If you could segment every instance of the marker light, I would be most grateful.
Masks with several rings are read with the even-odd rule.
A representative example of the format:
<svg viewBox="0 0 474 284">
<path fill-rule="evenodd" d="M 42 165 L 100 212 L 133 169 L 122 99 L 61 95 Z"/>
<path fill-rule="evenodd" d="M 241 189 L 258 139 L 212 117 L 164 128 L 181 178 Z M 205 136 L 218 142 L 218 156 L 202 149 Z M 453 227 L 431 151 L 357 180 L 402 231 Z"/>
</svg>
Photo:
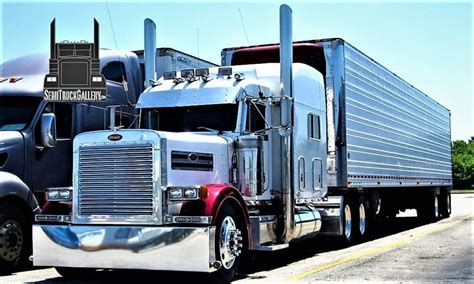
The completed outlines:
<svg viewBox="0 0 474 284">
<path fill-rule="evenodd" d="M 209 76 L 209 68 L 200 68 L 195 70 L 195 76 L 201 77 L 205 77 Z"/>
<path fill-rule="evenodd" d="M 23 79 L 22 77 L 14 76 L 10 78 L 9 82 L 11 83 L 15 83 L 21 80 L 22 79 Z"/>
<path fill-rule="evenodd" d="M 218 69 L 218 76 L 231 76 L 232 74 L 232 68 L 230 67 L 221 67 L 219 68 Z"/>
<path fill-rule="evenodd" d="M 194 75 L 194 70 L 192 69 L 185 69 L 187 70 L 182 70 L 181 73 L 181 77 L 193 77 Z"/>
<path fill-rule="evenodd" d="M 175 71 L 171 71 L 167 72 L 164 72 L 163 74 L 164 80 L 172 80 L 177 77 L 177 72 Z"/>
</svg>

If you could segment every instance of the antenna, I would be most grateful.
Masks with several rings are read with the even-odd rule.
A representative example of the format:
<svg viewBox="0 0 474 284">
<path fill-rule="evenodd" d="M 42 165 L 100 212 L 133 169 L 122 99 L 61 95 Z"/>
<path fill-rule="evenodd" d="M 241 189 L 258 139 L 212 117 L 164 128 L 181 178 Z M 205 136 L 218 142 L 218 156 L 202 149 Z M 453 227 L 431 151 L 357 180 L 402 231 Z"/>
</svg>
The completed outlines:
<svg viewBox="0 0 474 284">
<path fill-rule="evenodd" d="M 51 59 L 55 59 L 56 58 L 55 47 L 55 19 L 54 17 L 50 25 L 50 57 Z"/>
<path fill-rule="evenodd" d="M 247 32 L 243 18 L 242 13 L 240 8 L 238 9 L 239 11 L 240 17 L 243 28 L 247 43 L 247 45 L 250 45 L 248 36 Z"/>
<path fill-rule="evenodd" d="M 99 58 L 99 25 L 98 21 L 94 18 L 94 47 L 93 58 Z"/>
<path fill-rule="evenodd" d="M 111 25 L 112 33 L 115 45 L 115 49 L 118 50 L 118 49 L 115 33 L 113 24 L 111 18 L 110 10 L 109 9 L 108 3 L 109 2 L 105 1 L 107 11 L 110 24 Z"/>
<path fill-rule="evenodd" d="M 197 28 L 197 52 L 198 62 L 198 66 L 197 66 L 199 69 L 200 65 L 199 67 L 200 62 L 199 45 L 199 28 Z"/>
</svg>

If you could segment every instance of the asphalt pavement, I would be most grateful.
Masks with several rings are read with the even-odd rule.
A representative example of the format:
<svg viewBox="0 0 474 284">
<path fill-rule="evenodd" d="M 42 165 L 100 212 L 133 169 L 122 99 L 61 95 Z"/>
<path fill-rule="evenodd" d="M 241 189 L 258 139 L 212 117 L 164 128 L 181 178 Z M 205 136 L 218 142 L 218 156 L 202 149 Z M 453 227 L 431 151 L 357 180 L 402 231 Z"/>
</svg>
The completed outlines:
<svg viewBox="0 0 474 284">
<path fill-rule="evenodd" d="M 328 282 L 386 282 L 423 282 L 474 283 L 473 269 L 474 265 L 474 194 L 455 194 L 452 199 L 453 208 L 451 217 L 431 224 L 420 223 L 416 217 L 416 212 L 412 210 L 399 214 L 394 221 L 379 227 L 369 241 L 346 248 L 340 246 L 328 238 L 317 238 L 297 243 L 284 250 L 268 253 L 258 253 L 244 271 L 237 276 L 235 283 Z M 137 282 L 170 283 L 171 278 L 173 283 L 188 282 L 192 283 L 211 282 L 212 278 L 204 274 L 173 272 L 136 271 L 103 272 L 94 283 Z M 53 268 L 43 268 L 16 273 L 12 275 L 0 276 L 0 283 L 66 283 Z M 67 283 L 85 283 L 84 279 Z"/>
</svg>

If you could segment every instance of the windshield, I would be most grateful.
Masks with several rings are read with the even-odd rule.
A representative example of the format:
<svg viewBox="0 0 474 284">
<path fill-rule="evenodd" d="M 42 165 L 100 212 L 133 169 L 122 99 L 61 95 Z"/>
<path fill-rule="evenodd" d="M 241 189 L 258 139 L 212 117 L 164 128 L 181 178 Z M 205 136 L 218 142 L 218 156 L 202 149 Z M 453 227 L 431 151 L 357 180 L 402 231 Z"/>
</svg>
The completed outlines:
<svg viewBox="0 0 474 284">
<path fill-rule="evenodd" d="M 149 129 L 172 132 L 196 132 L 213 130 L 224 131 L 234 131 L 236 127 L 238 108 L 238 104 L 228 104 L 224 105 L 190 106 L 184 107 L 162 108 L 144 110 L 144 119 L 145 127 Z"/>
<path fill-rule="evenodd" d="M 0 96 L 0 131 L 22 130 L 27 127 L 34 115 L 42 98 L 40 97 L 14 96 Z"/>
</svg>

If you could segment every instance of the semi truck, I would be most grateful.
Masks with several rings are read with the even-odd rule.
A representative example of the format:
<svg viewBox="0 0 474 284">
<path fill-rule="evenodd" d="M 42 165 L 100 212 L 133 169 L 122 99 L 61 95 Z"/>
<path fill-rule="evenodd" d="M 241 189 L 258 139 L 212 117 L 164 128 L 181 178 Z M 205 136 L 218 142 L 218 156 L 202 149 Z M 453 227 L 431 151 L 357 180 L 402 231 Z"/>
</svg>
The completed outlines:
<svg viewBox="0 0 474 284">
<path fill-rule="evenodd" d="M 219 280 L 230 281 L 240 263 L 251 251 L 273 251 L 286 248 L 293 242 L 324 234 L 348 244 L 364 239 L 377 218 L 386 219 L 405 209 L 415 208 L 420 217 L 430 220 L 449 216 L 451 179 L 450 132 L 450 111 L 345 41 L 339 38 L 292 42 L 292 10 L 285 4 L 280 9 L 280 44 L 274 44 L 223 49 L 221 67 L 191 69 L 164 73 L 157 83 L 142 93 L 136 106 L 140 113 L 140 128 L 86 132 L 75 137 L 73 145 L 73 189 L 64 199 L 54 192 L 48 195 L 55 201 L 72 203 L 72 211 L 65 215 L 57 214 L 37 215 L 33 230 L 33 265 L 54 266 L 63 277 L 73 277 L 98 268 L 188 271 L 214 273 Z"/>
<path fill-rule="evenodd" d="M 137 101 L 139 95 L 152 78 L 145 82 L 145 68 L 143 60 L 143 50 L 133 51 L 124 51 L 96 48 L 100 59 L 98 70 L 104 76 L 107 89 L 107 100 L 100 102 L 69 103 L 65 102 L 48 102 L 43 100 L 43 86 L 49 71 L 49 54 L 37 54 L 20 57 L 3 63 L 0 67 L 0 131 L 0 272 L 7 272 L 23 268 L 30 263 L 28 259 L 31 255 L 31 228 L 34 214 L 54 210 L 62 212 L 69 212 L 67 205 L 47 202 L 44 194 L 47 188 L 66 188 L 72 186 L 72 147 L 73 139 L 77 134 L 88 131 L 107 129 L 110 122 L 110 109 L 113 105 L 117 110 L 112 118 L 119 125 L 125 128 L 134 127 L 138 120 L 136 110 L 133 106 Z M 201 66 L 217 66 L 212 63 L 171 48 L 159 48 L 150 50 L 156 58 L 156 71 L 159 75 L 166 71 L 194 68 Z M 55 54 L 54 25 L 53 21 L 51 32 L 51 52 Z M 96 28 L 94 47 L 98 47 L 98 28 Z M 56 131 L 45 131 L 55 127 Z"/>
</svg>

